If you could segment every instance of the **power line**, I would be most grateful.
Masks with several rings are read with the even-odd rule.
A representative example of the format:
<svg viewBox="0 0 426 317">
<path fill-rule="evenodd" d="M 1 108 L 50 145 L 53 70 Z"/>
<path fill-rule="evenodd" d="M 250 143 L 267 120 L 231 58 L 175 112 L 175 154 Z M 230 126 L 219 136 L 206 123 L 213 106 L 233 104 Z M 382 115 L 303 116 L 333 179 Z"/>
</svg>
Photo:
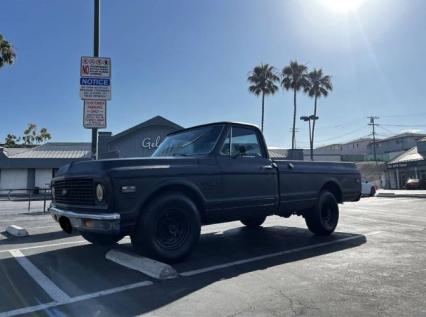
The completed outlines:
<svg viewBox="0 0 426 317">
<path fill-rule="evenodd" d="M 320 143 L 332 140 L 339 139 L 340 139 L 347 136 L 355 133 L 360 131 L 364 129 L 364 127 L 360 127 L 362 128 L 358 128 L 347 133 L 337 136 L 325 139 L 319 140 L 317 141 Z"/>
</svg>

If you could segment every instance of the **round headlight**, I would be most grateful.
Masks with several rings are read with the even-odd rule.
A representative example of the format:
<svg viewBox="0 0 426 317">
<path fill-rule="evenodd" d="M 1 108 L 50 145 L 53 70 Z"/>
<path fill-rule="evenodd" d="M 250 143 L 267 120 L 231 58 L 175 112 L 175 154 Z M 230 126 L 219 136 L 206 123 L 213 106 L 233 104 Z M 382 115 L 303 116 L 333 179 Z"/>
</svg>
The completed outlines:
<svg viewBox="0 0 426 317">
<path fill-rule="evenodd" d="M 102 185 L 101 184 L 97 184 L 96 189 L 96 198 L 98 202 L 102 202 L 104 198 L 104 189 Z"/>
</svg>

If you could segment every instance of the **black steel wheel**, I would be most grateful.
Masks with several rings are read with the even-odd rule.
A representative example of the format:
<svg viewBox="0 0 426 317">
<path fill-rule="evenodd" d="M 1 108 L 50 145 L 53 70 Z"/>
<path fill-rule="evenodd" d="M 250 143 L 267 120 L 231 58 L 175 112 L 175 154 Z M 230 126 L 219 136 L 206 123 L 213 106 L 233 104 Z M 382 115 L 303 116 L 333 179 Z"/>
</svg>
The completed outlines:
<svg viewBox="0 0 426 317">
<path fill-rule="evenodd" d="M 152 202 L 141 216 L 135 231 L 131 236 L 132 245 L 137 252 L 159 260 L 171 263 L 179 261 L 186 257 L 193 250 L 199 239 L 201 228 L 201 224 L 198 209 L 192 200 L 183 194 L 179 193 L 165 193 L 159 196 Z"/>
<path fill-rule="evenodd" d="M 317 235 L 329 235 L 333 233 L 338 223 L 339 217 L 339 210 L 337 202 L 334 196 L 331 192 L 327 191 L 322 191 L 319 198 L 316 206 L 304 214 L 305 221 L 310 231 Z"/>
</svg>

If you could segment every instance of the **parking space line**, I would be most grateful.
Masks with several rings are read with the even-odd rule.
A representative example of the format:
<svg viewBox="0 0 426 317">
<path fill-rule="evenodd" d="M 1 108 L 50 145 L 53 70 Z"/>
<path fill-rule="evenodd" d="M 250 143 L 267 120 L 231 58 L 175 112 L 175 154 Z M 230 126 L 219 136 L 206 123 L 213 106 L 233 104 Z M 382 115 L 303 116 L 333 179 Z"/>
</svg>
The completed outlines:
<svg viewBox="0 0 426 317">
<path fill-rule="evenodd" d="M 42 288 L 53 300 L 58 301 L 62 301 L 69 300 L 70 297 L 63 291 L 58 287 L 45 275 L 29 260 L 25 256 L 19 249 L 10 251 L 10 253 L 27 272 Z"/>
<path fill-rule="evenodd" d="M 372 209 L 361 207 L 356 207 L 352 208 L 347 208 L 351 211 L 362 212 L 362 213 L 369 212 L 372 214 L 384 215 L 388 216 L 397 217 L 408 217 L 411 219 L 421 221 L 426 221 L 426 217 L 417 216 L 413 216 L 409 214 L 393 213 L 390 212 L 385 210 L 380 210 Z"/>
<path fill-rule="evenodd" d="M 49 303 L 32 306 L 13 310 L 0 313 L 0 317 L 7 317 L 16 316 L 16 315 L 33 313 L 37 311 L 43 310 L 62 305 L 75 303 L 77 302 L 117 293 L 128 290 L 141 287 L 149 286 L 154 283 L 150 281 L 144 281 L 122 286 L 104 290 L 79 296 L 73 297 L 66 299 L 58 301 L 49 302 Z"/>
<path fill-rule="evenodd" d="M 87 244 L 89 243 L 85 240 L 76 240 L 78 241 L 60 242 L 62 243 L 49 244 L 39 245 L 27 247 L 16 248 L 12 249 L 0 250 L 0 253 L 5 252 L 9 252 L 17 250 L 28 250 L 42 248 L 47 247 L 51 247 L 63 245 L 76 244 Z"/>
<path fill-rule="evenodd" d="M 238 265 L 245 264 L 257 261 L 275 257 L 298 252 L 314 249 L 321 247 L 328 246 L 352 240 L 360 239 L 363 236 L 357 235 L 336 240 L 298 248 L 282 251 L 241 260 L 229 262 L 200 269 L 193 270 L 180 273 L 178 274 L 182 276 L 188 277 L 216 270 Z M 364 235 L 366 236 L 375 235 L 381 233 L 381 231 L 372 232 Z"/>
<path fill-rule="evenodd" d="M 387 223 L 397 225 L 399 225 L 411 227 L 419 229 L 425 229 L 425 226 L 423 226 L 411 224 L 404 223 L 391 221 L 386 220 L 378 219 L 367 217 L 361 217 L 354 215 L 345 215 L 345 217 L 350 217 L 363 220 L 379 222 Z"/>
</svg>

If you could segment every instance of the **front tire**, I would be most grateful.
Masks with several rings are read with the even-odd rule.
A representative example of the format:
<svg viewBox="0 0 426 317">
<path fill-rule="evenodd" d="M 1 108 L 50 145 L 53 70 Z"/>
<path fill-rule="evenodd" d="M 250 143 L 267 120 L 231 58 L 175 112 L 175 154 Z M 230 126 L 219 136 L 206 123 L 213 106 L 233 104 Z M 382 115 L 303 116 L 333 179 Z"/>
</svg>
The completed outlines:
<svg viewBox="0 0 426 317">
<path fill-rule="evenodd" d="M 264 222 L 266 218 L 266 216 L 257 216 L 259 217 L 254 217 L 242 219 L 240 220 L 242 224 L 249 228 L 259 228 Z"/>
<path fill-rule="evenodd" d="M 110 235 L 98 233 L 86 232 L 80 232 L 81 236 L 86 240 L 91 243 L 95 245 L 105 246 L 112 245 L 116 243 L 122 239 L 124 237 L 121 235 Z"/>
<path fill-rule="evenodd" d="M 171 263 L 179 261 L 189 255 L 199 240 L 201 229 L 201 223 L 199 213 L 197 207 L 191 199 L 180 193 L 167 193 L 159 197 L 149 204 L 148 208 L 141 216 L 134 234 L 131 235 L 132 246 L 138 253 L 145 254 L 155 259 Z"/>
<path fill-rule="evenodd" d="M 334 196 L 331 192 L 327 191 L 322 191 L 319 198 L 316 206 L 310 210 L 304 215 L 307 226 L 310 231 L 316 235 L 323 235 L 321 236 L 329 235 L 333 233 L 338 223 L 339 215 L 339 208 L 336 200 Z"/>
</svg>

